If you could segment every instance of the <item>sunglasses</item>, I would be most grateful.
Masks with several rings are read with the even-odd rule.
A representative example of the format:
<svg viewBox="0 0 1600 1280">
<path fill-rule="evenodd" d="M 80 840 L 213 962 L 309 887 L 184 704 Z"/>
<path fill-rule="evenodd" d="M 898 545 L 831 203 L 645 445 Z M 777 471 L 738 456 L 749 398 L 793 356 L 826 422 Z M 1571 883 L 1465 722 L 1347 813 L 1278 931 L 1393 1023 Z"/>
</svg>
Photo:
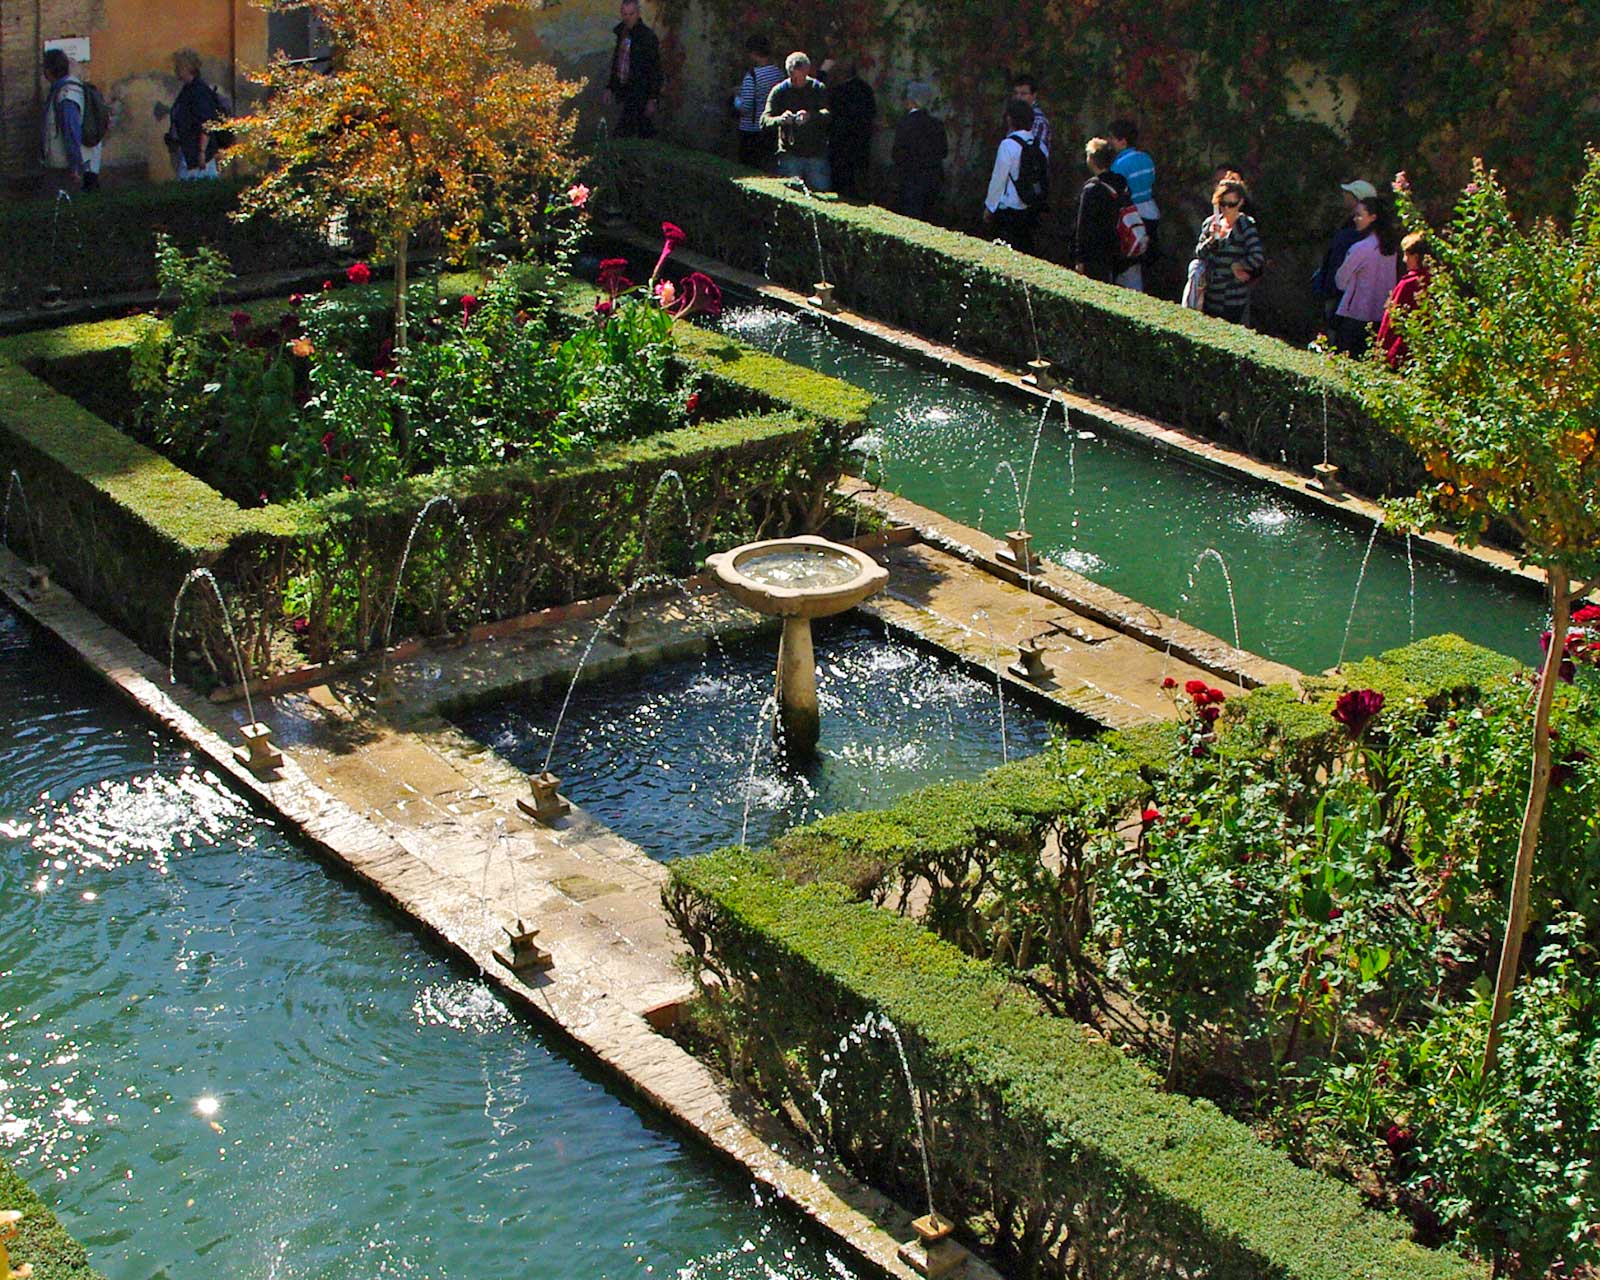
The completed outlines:
<svg viewBox="0 0 1600 1280">
<path fill-rule="evenodd" d="M 1238 200 L 1224 200 L 1219 202 L 1220 207 L 1227 208 L 1241 208 L 1243 202 Z"/>
</svg>

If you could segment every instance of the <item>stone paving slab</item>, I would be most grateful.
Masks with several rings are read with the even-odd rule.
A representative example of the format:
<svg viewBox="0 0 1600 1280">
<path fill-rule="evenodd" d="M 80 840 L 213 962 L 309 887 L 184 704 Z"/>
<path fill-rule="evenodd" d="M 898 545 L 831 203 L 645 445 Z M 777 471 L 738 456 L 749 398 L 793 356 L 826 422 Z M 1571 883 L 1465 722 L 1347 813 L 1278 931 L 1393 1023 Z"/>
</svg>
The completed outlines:
<svg viewBox="0 0 1600 1280">
<path fill-rule="evenodd" d="M 897 1255 L 898 1241 L 909 1238 L 909 1214 L 796 1143 L 779 1122 L 728 1088 L 707 1066 L 653 1030 L 644 1014 L 687 990 L 657 897 L 666 870 L 578 813 L 552 830 L 531 829 L 513 816 L 509 771 L 484 752 L 467 750 L 440 721 L 405 741 L 392 726 L 367 726 L 358 752 L 343 740 L 287 748 L 281 769 L 262 779 L 238 764 L 232 749 L 241 715 L 164 681 L 160 666 L 59 587 L 29 593 L 25 568 L 0 546 L 0 592 L 150 717 L 183 740 L 243 794 L 280 817 L 318 853 L 348 870 L 473 966 L 514 1001 L 560 1029 L 635 1092 L 830 1232 L 861 1264 L 901 1280 L 915 1275 Z M 500 965 L 491 952 L 505 941 L 500 928 L 520 911 L 530 915 L 556 960 L 552 971 L 522 978 Z M 317 734 L 305 708 L 331 713 L 327 722 L 345 732 L 346 692 L 335 689 L 285 709 L 265 699 L 263 718 L 289 720 L 308 740 Z M 493 807 L 468 815 L 452 813 L 446 796 L 476 791 L 492 798 Z M 488 758 L 485 776 L 468 777 L 452 761 Z M 373 803 L 407 785 L 415 794 L 415 804 Z M 986 1280 L 997 1274 L 974 1259 L 968 1274 Z M 656 894 L 654 914 L 638 908 Z"/>
</svg>

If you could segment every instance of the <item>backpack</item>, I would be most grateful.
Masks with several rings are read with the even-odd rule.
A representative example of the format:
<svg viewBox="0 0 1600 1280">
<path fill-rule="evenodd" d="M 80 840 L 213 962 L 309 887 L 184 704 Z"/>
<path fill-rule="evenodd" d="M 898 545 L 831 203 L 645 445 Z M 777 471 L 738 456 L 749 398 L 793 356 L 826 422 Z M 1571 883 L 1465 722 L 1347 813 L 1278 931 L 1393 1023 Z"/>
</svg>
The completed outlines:
<svg viewBox="0 0 1600 1280">
<path fill-rule="evenodd" d="M 60 91 L 69 83 L 77 84 L 82 94 L 83 104 L 80 119 L 80 145 L 85 148 L 97 146 L 102 142 L 110 126 L 110 108 L 95 84 L 80 81 L 73 77 L 64 77 L 51 86 L 50 109 L 58 112 Z"/>
<path fill-rule="evenodd" d="M 1149 245 L 1149 234 L 1145 223 L 1136 205 L 1129 199 L 1124 199 L 1118 211 L 1115 225 L 1119 257 L 1126 260 L 1136 260 L 1141 259 Z"/>
<path fill-rule="evenodd" d="M 1025 208 L 1031 211 L 1045 209 L 1048 203 L 1049 185 L 1048 159 L 1041 144 L 1031 136 L 1025 139 L 1018 138 L 1021 148 L 1017 177 L 1014 182 L 1015 189 Z"/>
<path fill-rule="evenodd" d="M 214 126 L 208 129 L 209 145 L 209 153 L 207 158 L 234 145 L 235 135 L 232 129 Z M 207 85 L 211 95 L 213 104 L 212 121 L 223 121 L 232 118 L 234 113 L 231 101 L 213 86 Z"/>
<path fill-rule="evenodd" d="M 102 142 L 110 127 L 110 108 L 95 84 L 85 82 L 81 84 L 84 101 L 81 124 L 81 146 L 94 147 Z"/>
</svg>

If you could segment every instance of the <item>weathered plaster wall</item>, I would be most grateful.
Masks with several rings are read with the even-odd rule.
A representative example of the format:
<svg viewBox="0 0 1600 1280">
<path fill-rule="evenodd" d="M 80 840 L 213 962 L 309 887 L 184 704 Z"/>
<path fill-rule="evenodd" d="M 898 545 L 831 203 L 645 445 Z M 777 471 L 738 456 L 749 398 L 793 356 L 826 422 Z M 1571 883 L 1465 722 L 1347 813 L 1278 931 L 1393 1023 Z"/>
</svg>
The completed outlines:
<svg viewBox="0 0 1600 1280">
<path fill-rule="evenodd" d="M 170 105 L 179 86 L 172 71 L 171 53 L 186 46 L 201 53 L 206 78 L 236 100 L 249 98 L 248 70 L 265 63 L 267 52 L 267 14 L 245 0 L 0 0 L 0 103 L 4 110 L 4 146 L 0 153 L 0 175 L 13 182 L 30 178 L 37 170 L 37 141 L 44 86 L 37 69 L 44 42 L 61 37 L 88 36 L 92 57 L 79 74 L 96 84 L 113 104 L 115 125 L 105 144 L 103 167 L 161 179 L 173 176 L 163 138 L 167 122 L 155 112 Z"/>
</svg>

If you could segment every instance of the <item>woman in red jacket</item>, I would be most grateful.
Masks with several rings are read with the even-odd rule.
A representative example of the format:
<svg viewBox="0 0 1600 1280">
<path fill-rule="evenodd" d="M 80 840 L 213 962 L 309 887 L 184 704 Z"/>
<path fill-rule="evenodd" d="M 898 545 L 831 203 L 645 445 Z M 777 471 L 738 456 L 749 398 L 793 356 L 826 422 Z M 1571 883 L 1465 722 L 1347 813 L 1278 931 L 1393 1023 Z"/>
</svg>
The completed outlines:
<svg viewBox="0 0 1600 1280">
<path fill-rule="evenodd" d="M 1390 294 L 1377 335 L 1377 342 L 1391 368 L 1398 368 L 1406 357 L 1405 344 L 1394 322 L 1396 313 L 1414 308 L 1428 283 L 1432 264 L 1425 233 L 1416 231 L 1403 238 L 1401 245 L 1406 271 Z"/>
</svg>

